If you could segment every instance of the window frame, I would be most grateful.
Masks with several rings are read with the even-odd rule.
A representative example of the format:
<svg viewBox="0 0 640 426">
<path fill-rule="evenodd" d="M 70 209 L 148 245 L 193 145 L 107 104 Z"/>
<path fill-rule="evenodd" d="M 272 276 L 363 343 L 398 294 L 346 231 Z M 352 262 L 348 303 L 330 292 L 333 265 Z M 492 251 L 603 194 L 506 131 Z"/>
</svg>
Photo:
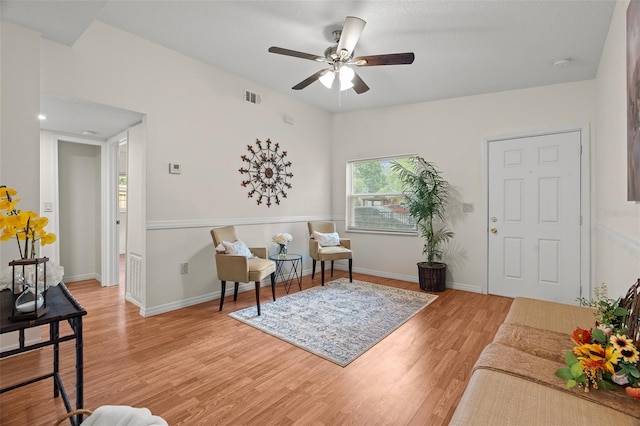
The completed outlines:
<svg viewBox="0 0 640 426">
<path fill-rule="evenodd" d="M 118 212 L 122 213 L 127 212 L 128 202 L 128 178 L 126 174 L 120 173 L 118 176 L 118 203 L 117 201 L 118 208 Z M 126 183 L 124 184 L 120 183 L 122 182 L 121 178 L 124 178 Z"/>
<path fill-rule="evenodd" d="M 350 160 L 346 161 L 346 186 L 345 209 L 345 232 L 362 233 L 403 235 L 418 236 L 417 224 L 410 228 L 372 227 L 355 226 L 355 207 L 382 207 L 385 205 L 357 206 L 355 204 L 357 199 L 370 198 L 378 198 L 383 202 L 393 197 L 404 197 L 401 190 L 397 192 L 354 193 L 353 189 L 355 164 L 361 163 L 377 161 L 381 162 L 386 161 L 393 161 L 398 159 L 415 157 L 418 154 L 399 154 Z"/>
</svg>

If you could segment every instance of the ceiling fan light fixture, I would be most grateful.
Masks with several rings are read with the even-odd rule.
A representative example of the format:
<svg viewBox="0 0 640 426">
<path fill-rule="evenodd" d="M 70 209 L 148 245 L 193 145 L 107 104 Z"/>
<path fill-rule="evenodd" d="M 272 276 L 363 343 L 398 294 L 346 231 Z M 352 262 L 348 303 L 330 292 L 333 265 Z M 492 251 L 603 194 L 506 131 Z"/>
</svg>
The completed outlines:
<svg viewBox="0 0 640 426">
<path fill-rule="evenodd" d="M 344 91 L 353 88 L 354 84 L 352 82 L 342 83 L 341 81 L 340 90 L 340 91 Z"/>
<path fill-rule="evenodd" d="M 319 79 L 320 81 L 326 88 L 331 89 L 336 76 L 334 72 L 335 71 L 330 70 L 329 71 L 322 75 Z"/>
<path fill-rule="evenodd" d="M 344 66 L 340 68 L 339 74 L 340 86 L 340 90 L 343 91 L 349 89 L 353 87 L 352 81 L 356 73 L 349 67 Z"/>
<path fill-rule="evenodd" d="M 347 16 L 342 29 L 333 31 L 334 40 L 337 44 L 328 47 L 324 52 L 324 56 L 320 56 L 275 46 L 269 47 L 267 52 L 293 57 L 327 63 L 332 68 L 326 69 L 320 69 L 291 88 L 293 90 L 302 90 L 318 80 L 328 89 L 332 89 L 336 80 L 339 80 L 339 90 L 344 91 L 352 88 L 358 95 L 367 92 L 370 88 L 350 66 L 373 66 L 410 64 L 414 62 L 415 56 L 413 52 L 398 53 L 362 56 L 354 58 L 354 51 L 367 21 L 353 16 Z"/>
</svg>

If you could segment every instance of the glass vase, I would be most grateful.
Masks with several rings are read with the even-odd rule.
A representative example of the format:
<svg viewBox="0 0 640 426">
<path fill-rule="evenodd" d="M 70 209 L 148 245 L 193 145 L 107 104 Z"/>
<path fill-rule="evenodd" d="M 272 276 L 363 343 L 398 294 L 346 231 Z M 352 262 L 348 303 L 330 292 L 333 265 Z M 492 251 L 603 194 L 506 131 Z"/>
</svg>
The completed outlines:
<svg viewBox="0 0 640 426">
<path fill-rule="evenodd" d="M 279 251 L 278 256 L 281 260 L 282 259 L 286 258 L 287 254 L 287 246 L 284 244 L 279 244 Z"/>
</svg>

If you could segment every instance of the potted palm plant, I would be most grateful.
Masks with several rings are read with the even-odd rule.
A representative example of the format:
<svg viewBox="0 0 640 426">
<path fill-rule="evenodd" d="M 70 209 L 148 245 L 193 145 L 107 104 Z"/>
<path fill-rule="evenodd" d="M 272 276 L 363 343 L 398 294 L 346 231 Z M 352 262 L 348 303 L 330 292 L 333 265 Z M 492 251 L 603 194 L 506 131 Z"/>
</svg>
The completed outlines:
<svg viewBox="0 0 640 426">
<path fill-rule="evenodd" d="M 435 260 L 441 260 L 442 254 L 441 245 L 453 237 L 454 233 L 446 228 L 445 221 L 445 212 L 450 190 L 449 184 L 442 176 L 436 166 L 419 156 L 414 156 L 411 165 L 405 165 L 394 161 L 391 166 L 392 170 L 398 175 L 409 214 L 416 223 L 420 234 L 424 240 L 423 253 L 426 257 L 426 262 L 418 262 L 420 289 L 427 291 L 444 291 L 446 280 L 446 264 Z"/>
</svg>

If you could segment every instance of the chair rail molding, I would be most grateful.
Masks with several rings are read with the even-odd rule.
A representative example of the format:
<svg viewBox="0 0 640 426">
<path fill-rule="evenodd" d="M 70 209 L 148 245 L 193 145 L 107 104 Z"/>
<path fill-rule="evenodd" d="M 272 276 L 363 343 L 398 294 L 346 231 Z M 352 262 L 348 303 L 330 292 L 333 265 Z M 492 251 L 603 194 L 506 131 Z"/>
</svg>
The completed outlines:
<svg viewBox="0 0 640 426">
<path fill-rule="evenodd" d="M 621 232 L 601 222 L 597 222 L 595 225 L 595 229 L 602 234 L 618 244 L 632 254 L 640 258 L 640 241 L 632 236 L 626 233 Z"/>
<path fill-rule="evenodd" d="M 324 216 L 301 216 L 279 217 L 236 218 L 208 219 L 163 220 L 152 220 L 146 222 L 146 230 L 153 230 L 180 229 L 189 228 L 208 228 L 221 226 L 264 225 L 287 223 L 305 223 L 309 221 L 316 221 L 329 220 L 330 215 Z"/>
</svg>

